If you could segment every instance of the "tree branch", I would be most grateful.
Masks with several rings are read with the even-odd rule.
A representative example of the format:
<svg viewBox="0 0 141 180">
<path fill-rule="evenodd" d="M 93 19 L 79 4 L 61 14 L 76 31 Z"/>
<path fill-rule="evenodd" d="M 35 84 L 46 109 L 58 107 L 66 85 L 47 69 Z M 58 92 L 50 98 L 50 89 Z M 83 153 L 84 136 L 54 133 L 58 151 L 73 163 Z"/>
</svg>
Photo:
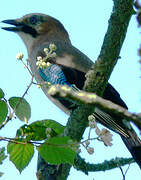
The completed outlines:
<svg viewBox="0 0 141 180">
<path fill-rule="evenodd" d="M 88 172 L 92 172 L 103 171 L 109 170 L 119 167 L 129 164 L 133 163 L 135 162 L 133 158 L 117 158 L 109 160 L 110 161 L 105 160 L 103 163 L 95 164 L 86 163 L 84 159 L 82 159 L 78 154 L 75 160 L 75 163 L 74 168 L 83 172 L 88 175 Z"/>
<path fill-rule="evenodd" d="M 113 11 L 109 20 L 109 24 L 107 32 L 105 35 L 103 45 L 102 45 L 100 54 L 97 61 L 95 63 L 92 68 L 92 70 L 87 73 L 87 79 L 85 83 L 85 90 L 89 91 L 90 92 L 94 92 L 98 95 L 102 96 L 108 81 L 115 65 L 116 65 L 117 61 L 119 58 L 119 54 L 126 35 L 127 30 L 130 19 L 132 14 L 134 14 L 133 5 L 133 0 L 113 0 L 114 4 Z"/>
<path fill-rule="evenodd" d="M 56 97 L 64 97 L 62 98 L 69 100 L 67 101 L 72 101 L 76 103 L 78 105 L 90 105 L 98 107 L 105 112 L 109 113 L 114 116 L 119 117 L 118 121 L 119 120 L 125 119 L 133 122 L 140 130 L 141 132 L 141 115 L 139 114 L 132 113 L 128 112 L 128 110 L 110 101 L 104 99 L 100 97 L 94 93 L 90 93 L 83 91 L 77 91 L 79 92 L 73 91 L 70 87 L 57 85 L 50 87 L 50 88 L 48 92 L 51 96 Z"/>
<path fill-rule="evenodd" d="M 120 50 L 124 41 L 126 33 L 130 18 L 133 13 L 133 0 L 113 0 L 114 2 L 113 12 L 112 12 L 107 32 L 105 36 L 104 40 L 98 60 L 95 63 L 92 68 L 93 69 L 89 71 L 87 75 L 87 79 L 85 83 L 85 90 L 90 92 L 94 92 L 99 95 L 102 96 L 107 83 L 110 76 L 119 56 Z M 88 115 L 92 114 L 93 111 L 94 113 L 94 107 L 93 107 L 89 105 L 82 105 L 84 106 L 80 106 L 72 112 L 70 117 L 68 120 L 67 125 L 65 130 L 65 134 L 75 140 L 80 141 L 87 125 L 87 121 Z M 66 180 L 69 174 L 69 171 L 71 167 L 71 165 L 63 164 L 59 166 L 60 167 L 55 166 L 56 174 L 57 176 L 54 177 L 50 175 L 52 178 L 52 180 Z M 43 180 L 50 180 L 51 178 L 43 178 Z M 42 162 L 38 161 L 38 164 Z M 44 172 L 46 172 L 46 169 L 44 169 Z M 37 170 L 40 171 L 40 169 Z"/>
</svg>

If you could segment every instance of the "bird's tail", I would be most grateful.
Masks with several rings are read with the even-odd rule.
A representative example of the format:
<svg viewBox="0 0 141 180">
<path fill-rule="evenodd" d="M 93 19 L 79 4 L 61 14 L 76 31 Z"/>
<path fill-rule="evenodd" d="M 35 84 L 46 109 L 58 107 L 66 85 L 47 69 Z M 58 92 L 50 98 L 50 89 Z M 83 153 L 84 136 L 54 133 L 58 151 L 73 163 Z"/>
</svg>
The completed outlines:
<svg viewBox="0 0 141 180">
<path fill-rule="evenodd" d="M 132 127 L 131 127 L 130 123 L 123 120 L 124 121 L 118 121 L 118 119 L 116 118 L 113 119 L 110 115 L 102 111 L 98 108 L 96 108 L 95 111 L 94 115 L 97 121 L 105 126 L 110 129 L 118 133 L 121 137 L 126 146 L 130 152 L 132 156 L 139 166 L 141 169 L 141 141 L 138 137 L 136 133 Z"/>
<path fill-rule="evenodd" d="M 130 152 L 132 156 L 139 166 L 141 169 L 141 141 L 138 137 L 135 131 L 133 129 L 129 131 L 128 132 L 129 136 L 128 138 L 121 135 L 121 137 L 124 143 Z"/>
</svg>

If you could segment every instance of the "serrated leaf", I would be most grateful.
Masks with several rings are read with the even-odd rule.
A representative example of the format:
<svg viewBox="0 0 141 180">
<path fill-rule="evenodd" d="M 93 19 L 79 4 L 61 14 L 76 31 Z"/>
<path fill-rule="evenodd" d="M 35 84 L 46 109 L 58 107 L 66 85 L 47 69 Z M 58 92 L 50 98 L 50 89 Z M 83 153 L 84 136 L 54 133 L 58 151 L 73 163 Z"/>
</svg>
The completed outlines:
<svg viewBox="0 0 141 180">
<path fill-rule="evenodd" d="M 41 125 L 45 126 L 46 128 L 50 128 L 54 130 L 57 134 L 61 134 L 65 131 L 64 130 L 65 127 L 61 124 L 53 120 L 48 119 L 48 120 L 37 121 L 41 123 Z M 31 124 L 34 125 L 34 123 Z"/>
<path fill-rule="evenodd" d="M 2 97 L 3 99 L 5 95 L 2 89 L 0 87 L 0 100 Z"/>
<path fill-rule="evenodd" d="M 71 138 L 64 136 L 66 137 L 55 137 L 51 138 L 45 142 L 45 143 L 38 147 L 37 148 L 37 149 L 44 160 L 48 163 L 52 164 L 56 164 L 66 163 L 73 164 L 76 153 L 68 143 L 70 139 Z"/>
<path fill-rule="evenodd" d="M 64 126 L 57 122 L 53 120 L 40 120 L 42 121 L 37 121 L 32 123 L 29 125 L 25 125 L 20 128 L 17 132 L 17 136 L 19 137 L 26 136 L 26 139 L 30 140 L 39 141 L 46 139 L 47 135 L 46 134 L 46 128 L 50 128 L 52 129 L 51 134 L 50 132 L 51 137 L 59 135 L 63 133 L 64 131 Z"/>
<path fill-rule="evenodd" d="M 4 122 L 6 118 L 8 112 L 8 108 L 6 102 L 2 100 L 0 100 L 0 123 L 1 125 L 3 121 Z"/>
<path fill-rule="evenodd" d="M 13 109 L 16 108 L 16 113 L 15 111 L 16 116 L 20 119 L 19 120 L 23 121 L 28 122 L 29 118 L 30 120 L 31 114 L 31 109 L 29 103 L 24 99 L 20 97 L 12 97 L 9 99 L 9 103 L 10 105 Z"/>
<path fill-rule="evenodd" d="M 24 125 L 19 129 L 17 131 L 16 136 L 19 137 L 24 137 L 28 140 L 39 141 L 46 139 L 46 132 L 45 134 L 46 129 L 45 127 L 39 126 L 38 125 L 33 127 L 32 127 L 29 125 Z"/>
<path fill-rule="evenodd" d="M 24 144 L 12 143 L 14 142 L 9 142 L 7 147 L 7 151 L 10 156 L 10 159 L 14 164 L 19 171 L 21 173 L 24 168 L 28 165 L 32 158 L 34 153 L 34 147 L 33 145 L 28 143 L 24 141 L 21 141 L 19 142 Z"/>
<path fill-rule="evenodd" d="M 5 154 L 5 148 L 3 147 L 1 148 L 0 149 L 0 164 L 2 164 L 4 159 L 8 158 L 7 157 Z"/>
</svg>

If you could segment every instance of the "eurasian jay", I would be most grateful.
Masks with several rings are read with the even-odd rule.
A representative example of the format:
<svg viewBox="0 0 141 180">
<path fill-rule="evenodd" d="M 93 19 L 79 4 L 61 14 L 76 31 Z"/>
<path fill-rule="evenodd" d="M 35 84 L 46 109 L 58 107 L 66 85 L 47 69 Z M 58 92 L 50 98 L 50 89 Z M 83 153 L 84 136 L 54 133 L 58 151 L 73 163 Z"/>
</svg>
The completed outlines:
<svg viewBox="0 0 141 180">
<path fill-rule="evenodd" d="M 85 81 L 85 75 L 90 69 L 93 63 L 88 57 L 72 45 L 67 32 L 63 25 L 59 21 L 52 17 L 44 14 L 35 13 L 31 14 L 28 14 L 18 19 L 12 20 L 5 20 L 1 22 L 13 25 L 13 27 L 3 27 L 4 30 L 16 32 L 20 36 L 24 43 L 27 49 L 30 61 L 29 62 L 31 70 L 35 77 L 37 83 L 49 82 L 52 84 L 56 84 L 72 86 L 75 85 L 75 88 L 82 89 Z M 96 108 L 94 114 L 98 122 L 99 122 L 119 134 L 130 152 L 135 160 L 141 168 L 141 142 L 133 129 L 129 123 L 127 127 L 127 125 L 121 121 L 114 121 L 113 117 L 97 108 Z M 44 48 L 48 48 L 50 44 L 55 44 L 56 48 L 56 56 L 52 58 L 50 66 L 45 69 L 36 67 L 38 66 L 36 64 L 38 56 L 45 57 Z M 119 93 L 108 83 L 103 95 L 103 98 L 107 99 L 127 109 L 127 107 L 123 100 L 120 97 Z M 69 114 L 74 107 L 71 103 L 66 100 L 60 99 L 56 99 L 48 95 L 48 89 L 43 85 L 42 89 L 49 99 L 65 112 Z"/>
</svg>

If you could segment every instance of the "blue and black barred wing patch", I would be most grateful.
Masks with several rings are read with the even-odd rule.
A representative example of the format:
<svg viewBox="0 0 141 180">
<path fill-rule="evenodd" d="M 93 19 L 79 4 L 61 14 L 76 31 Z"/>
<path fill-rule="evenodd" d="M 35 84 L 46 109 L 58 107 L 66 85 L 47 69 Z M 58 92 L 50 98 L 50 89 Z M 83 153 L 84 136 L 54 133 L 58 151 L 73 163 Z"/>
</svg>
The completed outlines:
<svg viewBox="0 0 141 180">
<path fill-rule="evenodd" d="M 65 85 L 65 84 L 70 86 L 70 84 L 68 83 L 64 73 L 61 68 L 57 65 L 51 64 L 50 66 L 45 69 L 39 68 L 39 69 L 38 71 L 43 80 L 49 82 L 53 85 L 57 84 L 64 85 Z"/>
</svg>

